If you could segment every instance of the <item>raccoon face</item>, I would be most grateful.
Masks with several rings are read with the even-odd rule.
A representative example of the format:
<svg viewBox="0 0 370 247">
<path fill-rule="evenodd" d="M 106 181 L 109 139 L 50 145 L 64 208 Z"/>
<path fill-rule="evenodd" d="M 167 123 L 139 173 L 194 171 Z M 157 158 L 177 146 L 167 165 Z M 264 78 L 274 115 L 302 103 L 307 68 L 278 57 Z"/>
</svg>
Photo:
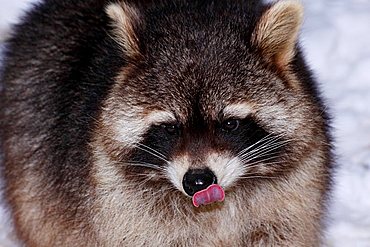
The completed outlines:
<svg viewBox="0 0 370 247">
<path fill-rule="evenodd" d="M 291 67 L 293 60 L 298 29 L 301 19 L 301 7 L 296 2 L 286 1 L 274 5 L 264 12 L 252 27 L 245 24 L 245 31 L 235 30 L 231 24 L 211 16 L 190 16 L 187 21 L 178 22 L 174 28 L 168 19 L 150 20 L 143 31 L 136 26 L 145 20 L 134 7 L 126 5 L 112 4 L 106 9 L 114 25 L 113 32 L 121 46 L 128 62 L 116 79 L 116 84 L 105 103 L 97 129 L 97 139 L 100 147 L 99 152 L 114 169 L 116 177 L 121 175 L 127 179 L 134 177 L 139 187 L 143 182 L 157 185 L 161 183 L 173 186 L 187 196 L 203 191 L 213 184 L 219 185 L 225 191 L 241 183 L 281 176 L 300 164 L 299 156 L 303 158 L 314 133 L 315 119 L 307 119 L 315 110 Z M 212 26 L 200 27 L 190 21 L 198 17 L 213 20 Z M 230 25 L 221 33 L 216 31 L 226 25 Z"/>
</svg>

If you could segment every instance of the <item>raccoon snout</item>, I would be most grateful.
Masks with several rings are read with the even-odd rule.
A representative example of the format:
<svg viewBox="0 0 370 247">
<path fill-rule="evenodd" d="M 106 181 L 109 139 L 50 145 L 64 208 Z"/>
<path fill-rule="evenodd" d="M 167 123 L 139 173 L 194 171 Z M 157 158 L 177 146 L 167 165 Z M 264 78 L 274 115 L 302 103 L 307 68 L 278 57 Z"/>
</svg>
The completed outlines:
<svg viewBox="0 0 370 247">
<path fill-rule="evenodd" d="M 191 169 L 186 172 L 183 178 L 183 186 L 184 190 L 189 196 L 193 196 L 196 192 L 206 189 L 208 187 L 213 184 L 217 184 L 217 179 L 215 175 L 210 169 L 206 168 L 204 169 Z"/>
</svg>

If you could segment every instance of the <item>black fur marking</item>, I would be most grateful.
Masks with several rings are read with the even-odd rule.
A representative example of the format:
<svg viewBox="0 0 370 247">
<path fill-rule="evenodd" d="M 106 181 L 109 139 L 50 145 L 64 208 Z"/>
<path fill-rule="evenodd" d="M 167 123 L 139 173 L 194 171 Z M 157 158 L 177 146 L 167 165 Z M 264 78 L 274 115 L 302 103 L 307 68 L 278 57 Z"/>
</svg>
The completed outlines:
<svg viewBox="0 0 370 247">
<path fill-rule="evenodd" d="M 125 63 L 121 50 L 108 34 L 110 30 L 109 21 L 104 11 L 106 3 L 97 1 L 79 1 L 73 2 L 49 0 L 47 4 L 38 5 L 28 14 L 24 18 L 24 24 L 15 27 L 16 35 L 8 41 L 5 52 L 5 64 L 3 77 L 5 98 L 2 103 L 15 114 L 6 116 L 7 121 L 3 121 L 1 127 L 7 130 L 4 134 L 5 138 L 18 135 L 24 136 L 23 132 L 35 138 L 29 138 L 42 142 L 42 148 L 34 151 L 31 144 L 28 149 L 21 152 L 43 161 L 35 169 L 41 171 L 44 177 L 45 183 L 53 184 L 52 188 L 65 196 L 66 202 L 73 201 L 73 197 L 84 194 L 83 190 L 88 187 L 90 168 L 90 154 L 87 147 L 96 118 L 99 114 L 102 103 L 114 82 L 114 78 Z M 18 174 L 9 173 L 8 179 L 18 179 Z M 21 85 L 15 82 L 18 78 L 24 77 Z M 47 137 L 41 137 L 46 131 Z M 74 193 L 75 189 L 81 193 Z"/>
<path fill-rule="evenodd" d="M 232 131 L 224 131 L 223 122 L 215 121 L 207 123 L 201 114 L 198 107 L 195 107 L 190 122 L 183 128 L 179 128 L 175 133 L 170 133 L 166 130 L 166 126 L 160 125 L 156 125 L 151 127 L 144 136 L 143 140 L 134 151 L 131 156 L 130 162 L 148 163 L 160 166 L 165 165 L 166 160 L 171 160 L 171 156 L 177 153 L 184 152 L 190 152 L 193 157 L 198 157 L 198 160 L 202 160 L 202 156 L 207 149 L 220 150 L 228 150 L 236 155 L 241 151 L 245 149 L 251 152 L 264 146 L 268 142 L 260 140 L 268 140 L 273 137 L 276 142 L 283 140 L 271 134 L 262 127 L 251 117 L 247 117 L 238 121 L 238 128 Z M 278 153 L 281 152 L 282 148 L 275 148 L 249 160 L 249 162 L 254 162 L 272 158 Z M 268 148 L 267 144 L 264 148 Z"/>
<path fill-rule="evenodd" d="M 148 163 L 160 166 L 165 164 L 172 152 L 179 140 L 181 133 L 180 126 L 174 133 L 169 133 L 165 125 L 153 125 L 147 132 L 144 136 L 144 141 L 141 142 L 132 154 L 130 158 L 130 162 Z"/>
<path fill-rule="evenodd" d="M 262 127 L 250 116 L 243 119 L 239 120 L 239 125 L 237 129 L 233 131 L 224 131 L 222 123 L 216 122 L 217 130 L 217 134 L 220 138 L 224 139 L 232 151 L 236 154 L 245 149 L 249 148 L 248 151 L 252 151 L 256 149 L 261 148 L 266 142 L 260 140 L 266 140 L 266 137 L 273 138 L 277 137 L 268 132 Z M 251 162 L 258 160 L 269 158 L 269 152 L 257 159 L 252 159 Z M 273 150 L 274 153 L 278 150 Z"/>
</svg>

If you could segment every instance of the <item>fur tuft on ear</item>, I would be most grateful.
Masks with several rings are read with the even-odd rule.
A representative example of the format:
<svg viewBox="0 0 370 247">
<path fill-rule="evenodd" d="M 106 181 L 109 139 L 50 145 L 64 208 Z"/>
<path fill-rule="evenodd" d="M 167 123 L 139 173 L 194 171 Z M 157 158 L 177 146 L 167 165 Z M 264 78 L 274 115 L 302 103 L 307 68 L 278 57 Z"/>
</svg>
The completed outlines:
<svg viewBox="0 0 370 247">
<path fill-rule="evenodd" d="M 125 3 L 121 2 L 122 3 L 113 3 L 109 4 L 106 8 L 106 12 L 112 21 L 112 25 L 114 29 L 113 37 L 121 46 L 128 57 L 133 58 L 137 57 L 141 55 L 139 47 L 139 41 L 135 32 L 135 26 L 137 26 L 140 21 L 139 14 L 137 10 L 133 7 Z"/>
<path fill-rule="evenodd" d="M 295 0 L 280 0 L 274 4 L 264 12 L 257 24 L 252 36 L 252 44 L 259 48 L 262 52 L 263 56 L 270 62 L 275 63 L 279 68 L 284 69 L 291 61 L 295 53 L 295 44 L 296 46 L 299 31 L 303 18 L 303 7 L 299 1 Z"/>
</svg>

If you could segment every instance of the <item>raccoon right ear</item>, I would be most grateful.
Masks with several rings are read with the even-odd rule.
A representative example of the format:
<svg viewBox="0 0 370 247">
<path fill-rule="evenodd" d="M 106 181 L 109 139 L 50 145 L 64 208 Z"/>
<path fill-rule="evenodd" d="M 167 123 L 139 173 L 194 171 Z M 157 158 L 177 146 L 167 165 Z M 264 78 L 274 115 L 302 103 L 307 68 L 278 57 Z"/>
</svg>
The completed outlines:
<svg viewBox="0 0 370 247">
<path fill-rule="evenodd" d="M 116 42 L 121 46 L 128 57 L 132 58 L 136 58 L 142 56 L 139 47 L 139 40 L 135 32 L 135 28 L 140 22 L 139 14 L 136 8 L 127 4 L 123 2 L 118 3 L 113 3 L 109 4 L 106 8 L 106 13 L 111 19 L 114 32 L 113 37 Z"/>
<path fill-rule="evenodd" d="M 301 4 L 298 0 L 280 0 L 273 4 L 264 12 L 252 34 L 252 44 L 259 48 L 265 58 L 270 62 L 276 64 L 279 68 L 284 69 L 292 59 L 295 53 L 295 47 L 297 42 L 299 30 L 303 19 L 303 8 Z"/>
</svg>

